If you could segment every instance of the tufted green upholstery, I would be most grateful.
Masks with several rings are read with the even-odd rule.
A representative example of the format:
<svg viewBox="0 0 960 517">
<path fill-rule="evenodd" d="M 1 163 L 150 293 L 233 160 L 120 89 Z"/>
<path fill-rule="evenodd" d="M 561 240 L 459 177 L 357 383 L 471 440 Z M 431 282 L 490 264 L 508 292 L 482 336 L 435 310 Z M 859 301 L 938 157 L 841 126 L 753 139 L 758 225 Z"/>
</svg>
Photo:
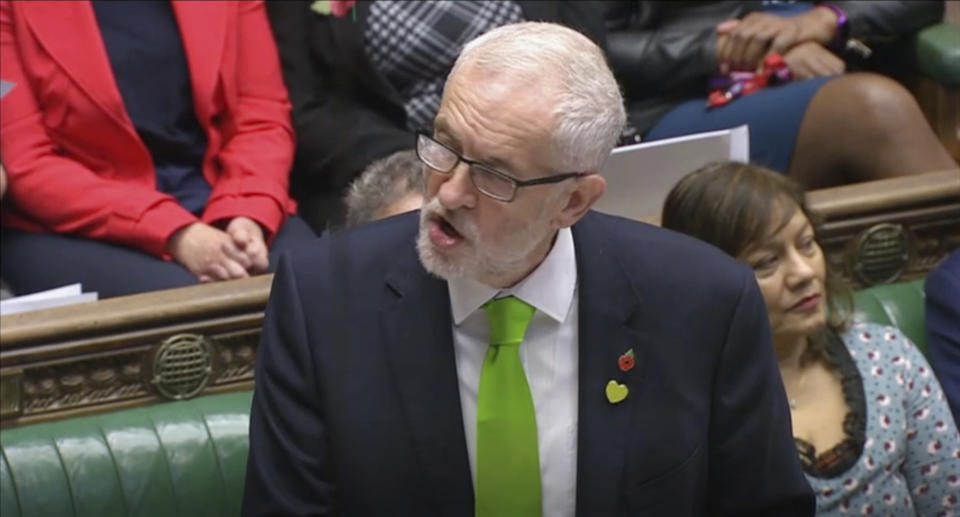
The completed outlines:
<svg viewBox="0 0 960 517">
<path fill-rule="evenodd" d="M 924 304 L 925 300 L 923 278 L 918 280 L 875 286 L 854 293 L 858 319 L 873 322 L 897 326 L 926 356 L 927 352 L 924 310 Z"/>
<path fill-rule="evenodd" d="M 954 25 L 947 22 L 943 22 L 923 29 L 916 35 L 916 59 L 918 70 L 940 83 L 952 87 L 960 87 L 960 26 Z"/>
<path fill-rule="evenodd" d="M 0 431 L 0 517 L 203 516 L 239 516 L 248 447 L 248 425 L 252 391 L 198 397 L 200 398 Z"/>
</svg>

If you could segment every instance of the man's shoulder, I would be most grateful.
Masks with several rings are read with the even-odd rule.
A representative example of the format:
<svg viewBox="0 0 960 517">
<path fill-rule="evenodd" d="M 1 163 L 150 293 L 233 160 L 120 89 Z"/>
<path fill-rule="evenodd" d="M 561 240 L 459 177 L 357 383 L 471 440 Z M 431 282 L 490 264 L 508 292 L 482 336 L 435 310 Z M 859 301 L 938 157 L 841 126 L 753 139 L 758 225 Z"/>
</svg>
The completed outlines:
<svg viewBox="0 0 960 517">
<path fill-rule="evenodd" d="M 416 236 L 418 228 L 419 212 L 410 212 L 378 221 L 356 228 L 327 234 L 309 244 L 288 253 L 291 268 L 298 273 L 310 271 L 329 271 L 336 274 L 343 274 L 368 272 L 372 269 L 382 269 L 404 258 L 416 258 Z"/>
<path fill-rule="evenodd" d="M 625 270 L 649 277 L 667 278 L 674 277 L 685 278 L 691 281 L 700 281 L 713 278 L 741 278 L 748 270 L 744 264 L 715 247 L 699 239 L 654 225 L 620 217 L 595 212 L 591 212 L 580 224 L 580 233 L 600 237 L 586 239 L 591 247 L 600 244 L 607 252 L 614 253 Z"/>
</svg>

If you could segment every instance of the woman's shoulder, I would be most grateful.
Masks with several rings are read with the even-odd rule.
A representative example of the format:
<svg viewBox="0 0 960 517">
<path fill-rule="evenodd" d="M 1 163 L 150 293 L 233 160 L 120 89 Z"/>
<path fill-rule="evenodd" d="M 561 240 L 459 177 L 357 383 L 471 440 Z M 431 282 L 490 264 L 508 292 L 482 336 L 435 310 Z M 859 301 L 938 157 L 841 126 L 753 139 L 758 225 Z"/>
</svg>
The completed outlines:
<svg viewBox="0 0 960 517">
<path fill-rule="evenodd" d="M 885 377 L 892 375 L 899 379 L 912 376 L 914 371 L 923 375 L 927 369 L 927 362 L 920 351 L 908 337 L 897 327 L 870 322 L 854 322 L 840 333 L 840 337 L 851 357 L 861 370 L 861 374 Z"/>
<path fill-rule="evenodd" d="M 870 322 L 855 321 L 840 333 L 840 337 L 851 352 L 862 350 L 878 350 L 905 353 L 919 352 L 911 340 L 897 327 Z"/>
</svg>

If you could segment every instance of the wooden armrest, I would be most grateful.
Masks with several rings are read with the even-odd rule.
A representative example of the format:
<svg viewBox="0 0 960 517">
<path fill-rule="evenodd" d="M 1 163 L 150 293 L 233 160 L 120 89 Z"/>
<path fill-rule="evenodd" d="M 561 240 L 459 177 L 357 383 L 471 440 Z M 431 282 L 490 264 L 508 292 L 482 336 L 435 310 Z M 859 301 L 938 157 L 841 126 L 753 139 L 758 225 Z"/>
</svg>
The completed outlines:
<svg viewBox="0 0 960 517">
<path fill-rule="evenodd" d="M 183 323 L 262 310 L 268 298 L 273 275 L 267 274 L 244 279 L 191 286 L 151 292 L 4 316 L 0 322 L 0 350 L 8 350 L 26 345 L 67 340 L 176 323 Z"/>
<path fill-rule="evenodd" d="M 932 205 L 960 198 L 960 169 L 955 169 L 847 185 L 807 192 L 807 199 L 809 206 L 828 221 L 872 213 L 883 212 L 921 205 Z"/>
<path fill-rule="evenodd" d="M 936 204 L 960 198 L 960 169 L 949 170 L 852 184 L 807 192 L 807 202 L 813 210 L 828 220 L 834 220 L 872 213 L 881 213 L 911 206 Z M 658 214 L 638 219 L 648 224 L 659 225 L 662 217 Z"/>
</svg>

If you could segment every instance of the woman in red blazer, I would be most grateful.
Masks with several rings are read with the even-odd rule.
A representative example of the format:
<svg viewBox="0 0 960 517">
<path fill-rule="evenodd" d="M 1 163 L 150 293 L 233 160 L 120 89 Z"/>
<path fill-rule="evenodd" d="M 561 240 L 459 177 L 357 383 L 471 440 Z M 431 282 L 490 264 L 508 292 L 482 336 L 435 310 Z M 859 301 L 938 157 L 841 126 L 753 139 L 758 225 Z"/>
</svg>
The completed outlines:
<svg viewBox="0 0 960 517">
<path fill-rule="evenodd" d="M 0 2 L 0 12 L 0 78 L 16 83 L 0 109 L 0 155 L 8 174 L 9 190 L 3 205 L 3 275 L 19 293 L 82 280 L 85 288 L 109 296 L 209 280 L 240 278 L 268 269 L 268 243 L 272 252 L 313 236 L 301 220 L 287 217 L 297 209 L 287 192 L 295 141 L 289 118 L 290 106 L 280 70 L 276 47 L 261 1 L 141 3 L 113 2 Z M 148 127 L 166 116 L 172 122 L 162 129 L 177 133 L 182 125 L 196 128 L 187 147 L 196 157 L 192 172 L 163 165 L 170 141 L 157 144 Z M 186 174 L 193 187 L 177 187 L 169 175 Z M 183 77 L 177 93 L 163 89 L 171 77 Z M 200 204 L 191 210 L 182 194 L 190 190 Z M 169 100 L 187 117 L 169 118 Z"/>
</svg>

